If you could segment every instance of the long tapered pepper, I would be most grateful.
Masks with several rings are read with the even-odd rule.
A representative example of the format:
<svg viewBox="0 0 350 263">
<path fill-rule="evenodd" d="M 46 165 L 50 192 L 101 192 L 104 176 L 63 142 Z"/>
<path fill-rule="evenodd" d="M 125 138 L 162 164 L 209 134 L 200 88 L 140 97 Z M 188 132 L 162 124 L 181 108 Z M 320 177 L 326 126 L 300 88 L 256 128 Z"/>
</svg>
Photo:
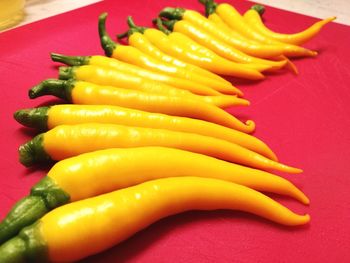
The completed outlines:
<svg viewBox="0 0 350 263">
<path fill-rule="evenodd" d="M 214 53 L 214 52 L 203 45 L 192 40 L 190 41 L 196 48 L 195 50 L 189 49 L 184 45 L 184 41 L 169 41 L 172 37 L 170 32 L 168 37 L 164 32 L 151 28 L 144 29 L 143 27 L 139 27 L 135 25 L 131 17 L 129 15 L 128 20 L 128 24 L 130 28 L 129 32 L 139 32 L 141 31 L 150 42 L 164 52 L 171 55 L 179 57 L 188 62 L 203 67 L 213 72 L 221 74 L 218 70 L 214 71 L 215 69 L 215 65 L 206 65 L 207 64 L 212 64 L 216 62 L 216 64 L 221 63 L 221 67 L 232 71 L 234 75 L 232 76 L 247 78 L 255 77 L 253 76 L 249 77 L 247 72 L 245 73 L 246 68 L 252 69 L 256 71 L 263 71 L 272 67 L 261 63 L 259 64 L 253 64 L 241 63 L 241 61 L 234 61 L 227 59 L 221 54 Z M 205 65 L 201 60 L 208 61 Z M 178 34 L 182 34 L 181 32 L 173 31 Z"/>
<path fill-rule="evenodd" d="M 136 76 L 128 75 L 119 72 L 111 68 L 88 65 L 83 66 L 65 67 L 59 67 L 59 78 L 64 80 L 73 79 L 84 81 L 100 85 L 111 86 L 120 88 L 136 90 L 147 93 L 164 95 L 181 97 L 185 97 L 215 105 L 222 108 L 238 105 L 249 105 L 249 101 L 233 96 L 220 94 L 219 96 L 202 96 L 194 94 L 187 90 L 180 89 L 152 80 L 147 80 Z"/>
<path fill-rule="evenodd" d="M 312 56 L 316 56 L 317 52 L 306 49 L 298 46 L 277 41 L 262 35 L 252 28 L 245 21 L 243 17 L 232 5 L 226 3 L 218 4 L 211 0 L 199 1 L 201 2 L 205 2 L 206 9 L 206 13 L 210 14 L 215 12 L 228 26 L 234 30 L 247 37 L 255 40 L 265 44 L 269 44 L 278 45 L 284 49 L 284 53 L 283 54 L 289 57 Z"/>
<path fill-rule="evenodd" d="M 256 190 L 286 195 L 295 198 L 305 204 L 309 204 L 309 199 L 296 187 L 284 178 L 259 170 L 246 167 L 223 161 L 203 155 L 177 149 L 160 147 L 137 147 L 139 148 L 116 149 L 110 149 L 87 153 L 61 161 L 54 165 L 47 175 L 31 189 L 30 195 L 19 201 L 0 224 L 0 243 L 17 234 L 24 226 L 29 225 L 49 211 L 68 202 L 73 202 L 134 185 L 147 181 L 165 177 L 180 177 L 189 175 L 199 177 L 214 178 L 241 184 Z M 64 194 L 64 199 L 57 202 L 58 193 Z M 53 199 L 55 196 L 55 202 L 51 201 L 49 206 L 45 205 L 48 199 Z M 158 164 L 154 165 L 155 160 Z"/>
<path fill-rule="evenodd" d="M 260 14 L 262 14 L 264 7 L 260 5 L 255 5 L 244 13 L 243 17 L 246 22 L 259 33 L 275 40 L 287 43 L 296 45 L 300 45 L 308 41 L 317 35 L 324 26 L 329 23 L 336 19 L 336 17 L 330 17 L 317 22 L 312 25 L 303 31 L 297 33 L 291 34 L 284 34 L 275 32 L 266 27 L 261 18 Z"/>
<path fill-rule="evenodd" d="M 150 128 L 167 129 L 177 131 L 187 132 L 210 136 L 238 144 L 246 148 L 261 154 L 273 160 L 277 161 L 277 157 L 269 147 L 262 141 L 255 137 L 242 132 L 209 122 L 191 118 L 171 116 L 157 113 L 153 113 L 131 109 L 116 106 L 102 105 L 82 105 L 62 104 L 48 107 L 43 107 L 19 110 L 15 112 L 14 117 L 18 122 L 28 127 L 36 128 L 45 131 L 51 129 L 59 125 L 67 124 L 98 123 L 108 123 L 124 125 Z"/>
<path fill-rule="evenodd" d="M 224 58 L 220 56 L 211 50 L 197 43 L 182 33 L 176 32 L 170 33 L 167 38 L 165 34 L 159 30 L 149 29 L 143 32 L 150 42 L 155 45 L 164 52 L 173 56 L 178 56 L 183 60 L 204 68 L 218 74 L 248 79 L 256 80 L 263 79 L 264 75 L 259 72 L 271 68 L 271 66 L 262 64 L 256 65 L 237 63 Z M 158 28 L 162 28 L 159 22 L 157 22 Z M 259 67 L 259 71 L 255 68 Z"/>
<path fill-rule="evenodd" d="M 296 214 L 267 196 L 247 187 L 222 180 L 193 177 L 182 177 L 180 178 L 169 178 L 154 180 L 106 194 L 72 203 L 59 207 L 47 214 L 36 223 L 23 229 L 17 236 L 8 241 L 0 247 L 0 260 L 5 263 L 26 261 L 31 260 L 36 262 L 53 261 L 75 261 L 100 252 L 114 246 L 162 218 L 190 210 L 208 210 L 227 209 L 248 212 L 267 219 L 279 224 L 291 226 L 307 224 L 310 220 L 310 216 Z M 94 243 L 90 242 L 93 236 Z"/>
<path fill-rule="evenodd" d="M 19 158 L 21 163 L 26 166 L 31 166 L 36 163 L 45 162 L 50 159 L 57 161 L 87 152 L 103 149 L 116 147 L 123 148 L 149 146 L 158 146 L 171 147 L 190 151 L 212 156 L 216 158 L 260 169 L 274 169 L 291 173 L 299 173 L 303 171 L 297 168 L 291 167 L 267 158 L 255 152 L 233 143 L 212 137 L 197 134 L 174 131 L 162 129 L 135 127 L 112 124 L 86 123 L 87 124 L 67 125 L 60 125 L 44 133 L 39 134 L 30 141 L 19 147 Z"/>
<path fill-rule="evenodd" d="M 169 23 L 171 26 L 170 30 L 185 34 L 200 44 L 207 47 L 223 57 L 236 62 L 245 63 L 251 63 L 253 67 L 255 64 L 270 65 L 272 69 L 279 69 L 285 66 L 287 61 L 275 61 L 257 58 L 246 54 L 233 46 L 218 38 L 214 32 L 220 32 L 215 25 L 215 24 L 197 12 L 180 8 L 166 8 L 161 11 L 159 15 L 170 19 L 176 19 L 173 23 Z M 221 31 L 224 36 L 226 34 Z"/>
<path fill-rule="evenodd" d="M 129 45 L 136 47 L 138 49 L 144 53 L 147 54 L 164 62 L 169 63 L 177 67 L 180 67 L 192 72 L 215 80 L 216 81 L 220 81 L 223 86 L 230 88 L 232 84 L 220 76 L 216 74 L 195 65 L 187 63 L 182 60 L 180 60 L 176 57 L 171 56 L 163 52 L 154 45 L 150 43 L 150 42 L 143 34 L 147 28 L 143 27 L 136 27 L 132 20 L 128 18 L 128 24 L 130 28 L 129 30 L 123 33 L 117 35 L 118 39 L 123 38 L 127 36 L 129 37 Z"/>
<path fill-rule="evenodd" d="M 281 48 L 280 46 L 271 44 L 264 45 L 259 42 L 249 39 L 233 30 L 215 13 L 208 14 L 208 20 L 210 20 L 213 24 L 217 30 L 214 32 L 220 32 L 215 34 L 220 34 L 219 38 L 231 45 L 235 46 L 234 42 L 244 43 L 240 49 L 244 52 L 251 55 L 258 57 L 265 58 L 274 58 L 278 60 L 287 60 L 287 64 L 286 67 L 292 70 L 296 74 L 298 74 L 298 71 L 295 65 L 284 55 L 275 56 L 275 53 L 272 51 L 277 51 L 282 50 L 281 54 L 283 54 L 283 47 Z"/>
<path fill-rule="evenodd" d="M 280 46 L 274 45 L 266 45 L 250 40 L 239 34 L 231 30 L 227 31 L 222 28 L 218 28 L 218 24 L 216 23 L 215 19 L 221 19 L 214 13 L 209 15 L 207 19 L 203 16 L 197 12 L 192 10 L 181 10 L 180 8 L 179 12 L 181 12 L 172 18 L 176 19 L 181 18 L 190 22 L 200 27 L 202 27 L 219 39 L 249 55 L 262 58 L 270 58 L 278 56 L 283 54 L 283 50 Z"/>
<path fill-rule="evenodd" d="M 178 89 L 168 85 L 158 82 L 133 75 L 124 73 L 116 70 L 112 68 L 96 66 L 92 65 L 82 65 L 84 66 L 62 67 L 59 68 L 59 78 L 64 80 L 73 79 L 94 83 L 100 85 L 113 86 L 126 89 L 130 89 L 157 94 L 164 94 L 177 96 L 181 96 L 194 95 L 186 90 Z"/>
<path fill-rule="evenodd" d="M 212 105 L 200 101 L 185 97 L 177 97 L 146 93 L 134 90 L 128 90 L 114 87 L 102 86 L 87 82 L 70 80 L 60 80 L 50 79 L 42 82 L 29 91 L 29 97 L 33 99 L 45 95 L 52 95 L 76 104 L 89 104 L 95 105 L 97 104 L 112 105 L 151 112 L 162 113 L 170 115 L 186 117 L 204 120 L 249 133 L 254 131 L 255 127 L 255 123 L 249 120 L 244 124 L 232 115 L 225 111 Z"/>
<path fill-rule="evenodd" d="M 193 82 L 185 79 L 182 79 L 146 70 L 137 66 L 130 64 L 111 58 L 103 56 L 66 56 L 52 53 L 51 56 L 53 60 L 58 62 L 62 62 L 68 65 L 73 66 L 91 65 L 96 66 L 107 67 L 112 68 L 119 71 L 124 72 L 155 81 L 163 82 L 164 83 L 177 88 L 189 90 L 193 93 L 201 95 L 221 95 L 219 92 L 211 88 L 198 83 Z"/>
<path fill-rule="evenodd" d="M 205 85 L 214 89 L 219 89 L 221 88 L 231 90 L 233 94 L 242 94 L 238 90 L 231 86 L 231 87 L 221 81 L 216 81 L 215 79 L 194 73 L 183 68 L 174 66 L 173 64 L 163 62 L 142 52 L 136 48 L 131 46 L 120 45 L 113 41 L 109 36 L 106 31 L 105 24 L 107 13 L 103 13 L 99 18 L 99 32 L 101 45 L 105 52 L 107 56 L 115 58 L 122 61 L 142 67 L 153 71 L 160 72 L 165 74 L 170 75 L 189 80 Z"/>
</svg>

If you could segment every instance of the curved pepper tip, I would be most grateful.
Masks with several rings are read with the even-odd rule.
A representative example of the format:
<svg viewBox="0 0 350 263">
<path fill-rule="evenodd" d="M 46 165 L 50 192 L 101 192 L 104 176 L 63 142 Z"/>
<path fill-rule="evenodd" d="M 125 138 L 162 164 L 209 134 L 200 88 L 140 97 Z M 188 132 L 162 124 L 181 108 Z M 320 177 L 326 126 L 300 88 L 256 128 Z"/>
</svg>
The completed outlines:
<svg viewBox="0 0 350 263">
<path fill-rule="evenodd" d="M 247 130 L 248 133 L 251 133 L 255 131 L 256 125 L 254 121 L 252 120 L 247 120 L 245 123 Z"/>
</svg>

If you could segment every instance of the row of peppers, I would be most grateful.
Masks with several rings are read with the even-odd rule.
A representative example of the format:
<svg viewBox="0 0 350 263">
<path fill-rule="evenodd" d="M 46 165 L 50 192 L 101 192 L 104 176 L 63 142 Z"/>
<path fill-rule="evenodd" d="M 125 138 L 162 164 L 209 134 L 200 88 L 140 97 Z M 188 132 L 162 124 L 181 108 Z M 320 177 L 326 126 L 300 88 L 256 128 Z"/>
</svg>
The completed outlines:
<svg viewBox="0 0 350 263">
<path fill-rule="evenodd" d="M 14 118 L 23 125 L 44 131 L 19 148 L 20 162 L 28 167 L 42 162 L 58 161 L 43 179 L 33 186 L 29 195 L 18 202 L 0 224 L 0 262 L 53 261 L 74 261 L 97 253 L 115 245 L 161 218 L 188 210 L 236 209 L 253 213 L 283 225 L 301 225 L 310 221 L 309 215 L 298 215 L 258 191 L 282 194 L 292 197 L 307 205 L 310 199 L 289 181 L 267 171 L 272 169 L 290 173 L 301 173 L 300 169 L 280 163 L 274 153 L 264 142 L 249 134 L 254 131 L 255 125 L 251 120 L 243 123 L 222 109 L 230 106 L 250 104 L 239 89 L 217 74 L 254 79 L 264 78 L 261 71 L 278 69 L 291 64 L 287 57 L 300 56 L 313 56 L 317 53 L 296 45 L 305 42 L 317 33 L 323 25 L 335 18 L 320 21 L 303 32 L 292 35 L 277 34 L 265 28 L 260 18 L 261 7 L 253 7 L 242 16 L 230 5 L 204 1 L 208 19 L 194 11 L 180 8 L 165 8 L 155 21 L 161 30 L 136 26 L 131 17 L 127 18 L 130 29 L 118 38 L 129 36 L 129 46 L 117 44 L 107 34 L 105 28 L 106 13 L 99 17 L 99 30 L 102 46 L 108 56 L 68 56 L 52 53 L 52 59 L 72 67 L 59 67 L 59 79 L 48 79 L 29 90 L 29 98 L 34 98 L 45 95 L 53 95 L 72 103 L 20 110 L 15 113 Z"/>
</svg>

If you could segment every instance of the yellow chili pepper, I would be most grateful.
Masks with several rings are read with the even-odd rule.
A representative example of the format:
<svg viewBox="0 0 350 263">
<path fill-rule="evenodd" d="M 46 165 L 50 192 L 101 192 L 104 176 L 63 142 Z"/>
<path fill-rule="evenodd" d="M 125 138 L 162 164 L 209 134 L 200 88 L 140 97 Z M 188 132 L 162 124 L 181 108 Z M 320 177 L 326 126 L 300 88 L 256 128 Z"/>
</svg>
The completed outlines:
<svg viewBox="0 0 350 263">
<path fill-rule="evenodd" d="M 184 79 L 178 78 L 144 69 L 137 66 L 120 61 L 116 59 L 103 56 L 68 56 L 52 53 L 51 57 L 54 61 L 61 62 L 71 66 L 80 66 L 87 65 L 98 66 L 106 68 L 112 68 L 117 71 L 125 73 L 134 75 L 148 80 L 160 82 L 171 86 L 176 88 L 183 89 L 190 91 L 195 94 L 204 95 L 221 95 L 221 93 L 207 86 L 191 81 Z M 130 80 L 136 79 L 131 77 Z M 144 81 L 143 83 L 140 85 L 144 85 Z M 118 80 L 120 78 L 117 76 Z"/>
<path fill-rule="evenodd" d="M 143 68 L 173 76 L 193 81 L 205 85 L 214 89 L 220 89 L 223 85 L 223 84 L 227 86 L 227 84 L 215 80 L 186 70 L 182 68 L 174 66 L 171 64 L 162 62 L 161 60 L 152 57 L 142 52 L 136 48 L 131 46 L 120 45 L 111 40 L 106 31 L 105 26 L 105 21 L 108 13 L 103 13 L 99 18 L 99 33 L 102 46 L 107 56 L 112 57 L 125 62 L 139 66 Z M 232 92 L 228 94 L 235 94 L 242 95 L 242 92 L 233 87 L 228 90 Z"/>
<path fill-rule="evenodd" d="M 255 137 L 242 132 L 219 125 L 213 123 L 191 118 L 171 116 L 157 113 L 153 113 L 131 109 L 116 106 L 102 105 L 82 105 L 62 104 L 48 107 L 41 107 L 37 108 L 20 110 L 15 112 L 14 116 L 17 121 L 25 126 L 39 129 L 45 131 L 60 125 L 67 124 L 71 125 L 75 124 L 90 123 L 107 123 L 150 128 L 165 129 L 177 131 L 194 133 L 213 137 L 241 145 L 241 146 L 256 152 L 270 159 L 277 161 L 277 157 L 269 147 L 262 141 Z"/>
<path fill-rule="evenodd" d="M 226 209 L 239 210 L 257 215 L 277 223 L 290 226 L 307 224 L 311 218 L 308 214 L 298 215 L 266 196 L 256 191 L 241 185 L 215 179 L 192 177 L 183 177 L 181 178 L 168 178 L 155 180 L 106 194 L 65 205 L 54 210 L 47 214 L 36 223 L 22 230 L 19 235 L 10 240 L 0 247 L 0 261 L 6 263 L 24 261 L 30 259 L 36 262 L 53 261 L 76 261 L 105 250 L 121 242 L 160 219 L 172 215 L 191 210 L 207 210 Z"/>
<path fill-rule="evenodd" d="M 160 12 L 159 16 L 176 20 L 165 21 L 169 29 L 173 31 L 185 34 L 198 43 L 210 49 L 219 55 L 229 60 L 241 63 L 248 63 L 249 66 L 253 68 L 260 69 L 255 65 L 270 65 L 272 70 L 280 69 L 286 65 L 286 60 L 279 61 L 275 61 L 257 58 L 246 54 L 228 43 L 219 36 L 222 35 L 226 36 L 225 32 L 217 28 L 214 23 L 195 11 L 182 9 L 183 8 L 165 8 Z M 281 52 L 275 56 L 283 54 Z"/>
<path fill-rule="evenodd" d="M 229 87 L 232 84 L 220 76 L 216 74 L 192 64 L 190 64 L 178 59 L 177 57 L 170 56 L 162 51 L 152 44 L 149 41 L 143 34 L 146 28 L 142 27 L 137 27 L 129 16 L 127 21 L 130 28 L 131 26 L 133 30 L 129 30 L 124 33 L 117 35 L 118 39 L 124 38 L 124 37 L 128 36 L 128 44 L 135 47 L 144 53 L 149 55 L 162 61 L 166 63 L 170 63 L 175 66 L 180 67 L 197 74 L 222 82 Z"/>
<path fill-rule="evenodd" d="M 301 173 L 301 169 L 291 167 L 267 158 L 257 153 L 236 144 L 232 143 L 212 137 L 197 134 L 150 128 L 134 127 L 113 124 L 87 123 L 86 124 L 68 125 L 61 125 L 37 136 L 32 140 L 21 146 L 19 150 L 20 160 L 23 165 L 30 166 L 37 162 L 44 162 L 51 159 L 57 161 L 84 153 L 102 149 L 113 148 L 124 148 L 150 146 L 159 146 L 176 148 L 208 155 L 220 159 L 261 169 L 274 169 L 291 173 Z"/>
<path fill-rule="evenodd" d="M 287 34 L 277 33 L 267 28 L 261 19 L 259 12 L 264 13 L 264 7 L 260 5 L 256 5 L 244 13 L 244 20 L 253 28 L 258 32 L 263 35 L 274 40 L 287 43 L 296 45 L 300 45 L 308 41 L 317 35 L 322 28 L 324 26 L 332 21 L 336 19 L 336 17 L 330 17 L 317 22 L 312 25 L 308 28 L 303 31 L 297 33 L 291 34 Z"/>
<path fill-rule="evenodd" d="M 256 80 L 263 79 L 264 75 L 259 72 L 271 68 L 271 66 L 262 64 L 256 65 L 237 63 L 226 59 L 220 56 L 211 50 L 199 44 L 184 34 L 177 32 L 169 33 L 167 38 L 166 34 L 159 30 L 151 29 L 147 29 L 144 33 L 148 40 L 164 52 L 173 56 L 179 57 L 183 60 L 204 68 L 212 72 L 222 75 L 232 76 L 240 78 L 251 79 Z M 163 28 L 159 18 L 157 19 L 157 24 L 160 29 Z"/>
<path fill-rule="evenodd" d="M 118 72 L 112 68 L 87 65 L 82 66 L 66 67 L 59 67 L 59 78 L 64 80 L 73 79 L 93 83 L 98 85 L 111 86 L 118 88 L 121 88 L 135 90 L 152 94 L 157 94 L 170 96 L 185 97 L 218 106 L 219 108 L 224 108 L 236 105 L 249 105 L 249 101 L 233 96 L 225 95 L 218 93 L 221 96 L 202 96 L 194 94 L 187 90 L 179 89 L 153 80 L 149 80 L 128 74 Z M 213 93 L 217 91 L 212 90 Z M 205 93 L 205 90 L 201 91 Z"/>
<path fill-rule="evenodd" d="M 207 13 L 210 14 L 214 12 L 232 29 L 247 37 L 265 44 L 270 44 L 282 46 L 284 50 L 283 54 L 289 57 L 312 56 L 316 56 L 317 52 L 313 51 L 294 45 L 288 44 L 274 40 L 263 35 L 262 35 L 252 28 L 246 23 L 244 19 L 238 11 L 231 5 L 226 3 L 218 4 L 214 3 L 213 0 L 206 0 L 206 6 L 207 10 L 210 9 Z"/>
<path fill-rule="evenodd" d="M 137 148 L 115 149 L 103 150 L 87 153 L 58 162 L 51 169 L 48 174 L 31 188 L 30 194 L 18 201 L 0 224 L 0 243 L 2 243 L 15 235 L 24 227 L 33 223 L 51 210 L 69 202 L 73 202 L 135 185 L 143 182 L 161 178 L 172 177 L 194 176 L 199 177 L 214 178 L 236 183 L 250 187 L 256 190 L 286 195 L 293 197 L 305 204 L 309 204 L 309 200 L 300 190 L 287 180 L 273 174 L 223 161 L 203 155 L 176 149 L 160 147 L 139 147 Z"/>
<path fill-rule="evenodd" d="M 253 41 L 234 31 L 229 28 L 216 13 L 209 14 L 207 20 L 203 20 L 204 17 L 201 15 L 199 16 L 191 10 L 187 10 L 184 14 L 183 19 L 187 20 L 198 25 L 206 28 L 209 32 L 222 41 L 224 41 L 245 53 L 255 57 L 266 58 L 272 58 L 283 54 L 284 52 L 283 48 L 277 45 L 268 45 L 255 41 Z M 190 14 L 189 16 L 186 14 Z"/>
<path fill-rule="evenodd" d="M 45 95 L 53 95 L 75 104 L 106 105 L 112 105 L 152 112 L 162 113 L 170 115 L 194 118 L 204 120 L 249 133 L 254 131 L 255 127 L 255 123 L 249 119 L 245 125 L 232 115 L 225 111 L 213 105 L 186 97 L 178 97 L 147 93 L 134 90 L 130 90 L 107 86 L 102 86 L 87 82 L 70 80 L 66 81 L 62 80 L 49 79 L 42 82 L 29 91 L 29 97 L 33 99 Z"/>
<path fill-rule="evenodd" d="M 263 58 L 272 58 L 283 54 L 283 47 L 277 45 L 265 44 L 258 42 L 244 36 L 233 30 L 215 13 L 208 14 L 208 20 L 213 23 L 214 28 L 218 28 L 216 35 L 223 40 L 239 49 L 248 54 L 252 56 Z"/>
</svg>

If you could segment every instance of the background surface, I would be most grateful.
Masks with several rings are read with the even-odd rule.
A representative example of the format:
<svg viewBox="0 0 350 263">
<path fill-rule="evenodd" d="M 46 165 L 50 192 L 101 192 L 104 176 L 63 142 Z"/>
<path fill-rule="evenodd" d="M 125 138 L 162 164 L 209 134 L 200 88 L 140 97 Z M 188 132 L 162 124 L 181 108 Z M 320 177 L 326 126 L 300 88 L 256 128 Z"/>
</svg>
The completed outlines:
<svg viewBox="0 0 350 263">
<path fill-rule="evenodd" d="M 319 18 L 323 18 L 333 16 L 337 16 L 337 23 L 340 23 L 350 25 L 350 1 L 346 0 L 286 0 L 282 1 L 278 0 L 261 0 L 257 2 L 264 4 L 286 10 Z M 103 0 L 26 0 L 25 15 L 24 19 L 18 26 L 24 25 L 41 19 L 59 14 L 71 10 L 97 2 L 101 1 Z M 178 3 L 185 2 L 188 0 L 179 0 Z M 115 0 L 115 2 L 123 4 L 122 1 Z"/>
<path fill-rule="evenodd" d="M 168 262 L 350 262 L 349 244 L 350 240 L 350 176 L 350 139 L 349 135 L 350 95 L 349 88 L 350 73 L 349 60 L 350 30 L 348 26 L 331 23 L 306 47 L 319 51 L 317 58 L 298 59 L 294 61 L 301 73 L 297 76 L 287 71 L 269 75 L 263 82 L 250 82 L 231 79 L 242 90 L 251 102 L 250 108 L 228 110 L 243 120 L 252 118 L 257 124 L 256 136 L 264 140 L 277 154 L 281 161 L 304 169 L 304 173 L 297 175 L 281 175 L 291 180 L 310 197 L 311 204 L 308 208 L 289 198 L 271 196 L 297 213 L 309 213 L 312 218 L 310 225 L 294 228 L 282 227 L 246 213 L 227 211 L 205 212 L 189 212 L 161 220 L 119 245 L 103 253 L 85 260 L 84 262 Z M 8 31 L 0 34 L 0 54 L 1 120 L 0 141 L 1 149 L 0 170 L 0 218 L 4 217 L 14 202 L 28 193 L 31 186 L 46 174 L 49 167 L 27 169 L 19 164 L 17 150 L 19 145 L 31 139 L 36 133 L 17 124 L 12 117 L 13 112 L 22 108 L 33 107 L 58 101 L 49 97 L 30 101 L 27 96 L 28 89 L 46 78 L 57 77 L 57 65 L 49 60 L 49 52 L 56 52 L 71 55 L 83 55 L 102 54 L 97 33 L 97 16 L 104 11 L 108 11 L 107 29 L 112 36 L 126 30 L 125 16 L 132 15 L 138 25 L 151 26 L 150 20 L 165 6 L 178 6 L 180 2 L 173 0 L 145 1 L 129 0 L 127 5 L 112 1 L 105 1 Z M 313 23 L 316 19 L 267 7 L 265 21 L 272 29 L 287 32 L 296 32 Z M 203 11 L 203 7 L 195 1 L 181 1 L 181 6 Z M 239 11 L 244 12 L 252 3 L 232 0 Z"/>
</svg>

